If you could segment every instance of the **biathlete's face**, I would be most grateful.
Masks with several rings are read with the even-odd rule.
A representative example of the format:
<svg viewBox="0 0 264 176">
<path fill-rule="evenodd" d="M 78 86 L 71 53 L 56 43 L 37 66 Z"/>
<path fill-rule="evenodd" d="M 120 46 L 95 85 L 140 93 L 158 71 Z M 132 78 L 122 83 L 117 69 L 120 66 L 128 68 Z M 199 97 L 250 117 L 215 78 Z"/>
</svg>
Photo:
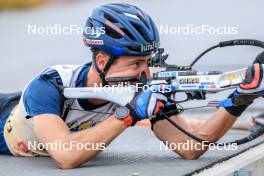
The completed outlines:
<svg viewBox="0 0 264 176">
<path fill-rule="evenodd" d="M 121 56 L 115 60 L 106 76 L 107 77 L 133 77 L 138 78 L 144 72 L 146 73 L 148 80 L 151 77 L 148 65 L 148 61 L 150 58 L 150 56 Z"/>
<path fill-rule="evenodd" d="M 148 80 L 149 78 L 150 80 L 151 76 L 150 71 L 148 65 L 148 60 L 149 60 L 151 56 L 149 55 L 147 56 L 122 56 L 116 59 L 110 68 L 106 75 L 106 78 L 120 77 L 125 78 L 139 78 L 142 73 L 145 72 Z M 97 57 L 98 58 L 99 57 L 103 58 L 101 59 L 102 61 L 105 60 L 104 57 L 108 60 L 108 56 L 106 54 L 100 53 Z M 99 62 L 99 68 L 101 69 L 103 69 L 103 65 L 106 65 L 104 64 L 100 64 Z M 97 58 L 97 62 L 98 64 L 98 59 Z M 101 66 L 102 66 L 101 68 L 100 67 Z"/>
</svg>

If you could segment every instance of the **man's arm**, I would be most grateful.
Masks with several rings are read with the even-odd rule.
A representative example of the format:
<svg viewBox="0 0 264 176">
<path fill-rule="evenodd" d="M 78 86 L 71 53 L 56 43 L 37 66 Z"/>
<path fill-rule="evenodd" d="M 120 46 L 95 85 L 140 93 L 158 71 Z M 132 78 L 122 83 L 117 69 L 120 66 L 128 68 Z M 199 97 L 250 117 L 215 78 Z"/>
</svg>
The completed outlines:
<svg viewBox="0 0 264 176">
<path fill-rule="evenodd" d="M 66 143 L 70 144 L 71 141 L 75 141 L 78 143 L 87 144 L 102 144 L 106 146 L 115 138 L 122 132 L 127 128 L 124 122 L 120 120 L 113 116 L 110 117 L 106 120 L 100 123 L 94 127 L 79 132 L 71 133 L 64 121 L 60 118 L 54 115 L 50 114 L 44 114 L 37 116 L 33 117 L 34 130 L 38 138 L 41 142 L 45 144 L 49 143 L 53 143 L 57 141 L 61 141 L 61 143 Z M 73 146 L 72 150 L 48 150 L 48 152 L 51 156 L 56 162 L 60 168 L 66 169 L 73 168 L 77 167 L 91 159 L 101 152 L 100 148 L 97 150 L 79 150 Z"/>
<path fill-rule="evenodd" d="M 220 108 L 212 117 L 197 127 L 196 129 L 192 130 L 193 134 L 205 140 L 209 141 L 214 142 L 221 138 L 232 126 L 236 119 L 236 117 L 228 113 L 224 108 Z M 192 140 L 194 144 L 199 143 L 181 132 L 176 128 L 170 124 L 167 120 L 161 120 L 154 123 L 153 130 L 155 134 L 161 141 L 175 144 L 180 143 L 185 143 L 189 140 Z M 174 152 L 178 153 L 181 156 L 186 159 L 195 159 L 207 151 L 206 146 L 203 151 L 201 147 L 200 150 L 185 150 L 181 148 L 177 148 Z M 188 130 L 190 130 L 190 126 L 186 123 L 182 117 L 178 116 L 172 116 L 171 119 L 176 123 Z"/>
</svg>

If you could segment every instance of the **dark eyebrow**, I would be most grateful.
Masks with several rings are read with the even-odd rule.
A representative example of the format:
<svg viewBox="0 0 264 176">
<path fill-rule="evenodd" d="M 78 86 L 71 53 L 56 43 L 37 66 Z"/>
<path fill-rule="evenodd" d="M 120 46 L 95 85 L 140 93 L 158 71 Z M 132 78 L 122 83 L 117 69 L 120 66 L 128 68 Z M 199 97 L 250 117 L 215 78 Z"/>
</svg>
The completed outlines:
<svg viewBox="0 0 264 176">
<path fill-rule="evenodd" d="M 145 59 L 141 59 L 139 60 L 132 60 L 130 63 L 143 62 L 147 61 Z"/>
<path fill-rule="evenodd" d="M 151 60 L 151 55 L 146 58 L 138 58 L 137 60 L 133 59 L 130 59 L 132 60 L 128 63 L 133 64 L 137 62 L 148 62 L 149 60 L 150 58 Z"/>
<path fill-rule="evenodd" d="M 149 57 L 137 60 L 138 61 L 148 61 L 151 57 L 150 55 Z"/>
</svg>

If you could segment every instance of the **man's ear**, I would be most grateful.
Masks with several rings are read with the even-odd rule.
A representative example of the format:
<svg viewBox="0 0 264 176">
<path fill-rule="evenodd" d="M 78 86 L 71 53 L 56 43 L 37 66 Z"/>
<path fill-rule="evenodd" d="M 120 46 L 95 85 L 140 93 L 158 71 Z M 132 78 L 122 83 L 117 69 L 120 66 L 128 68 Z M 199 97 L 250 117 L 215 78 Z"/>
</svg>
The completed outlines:
<svg viewBox="0 0 264 176">
<path fill-rule="evenodd" d="M 102 52 L 99 52 L 96 57 L 96 63 L 98 67 L 101 71 L 103 71 L 109 59 L 108 55 Z"/>
</svg>

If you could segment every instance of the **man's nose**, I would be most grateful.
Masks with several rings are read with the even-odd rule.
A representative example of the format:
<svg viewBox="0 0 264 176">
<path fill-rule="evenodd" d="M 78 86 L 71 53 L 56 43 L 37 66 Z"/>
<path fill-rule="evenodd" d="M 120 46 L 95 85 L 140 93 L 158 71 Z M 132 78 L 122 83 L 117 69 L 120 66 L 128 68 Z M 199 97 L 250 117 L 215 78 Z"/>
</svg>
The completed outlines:
<svg viewBox="0 0 264 176">
<path fill-rule="evenodd" d="M 145 69 L 144 71 L 146 74 L 147 79 L 150 80 L 151 78 L 151 74 L 149 68 Z"/>
<path fill-rule="evenodd" d="M 150 80 L 151 78 L 151 74 L 149 69 L 148 64 L 144 64 L 144 66 L 142 70 L 142 72 L 145 72 L 147 79 Z"/>
<path fill-rule="evenodd" d="M 151 79 L 151 75 L 150 70 L 148 66 L 148 64 L 143 64 L 145 65 L 142 65 L 141 69 L 141 73 L 145 72 L 147 79 L 150 80 Z"/>
<path fill-rule="evenodd" d="M 151 79 L 151 75 L 149 71 L 146 75 L 147 75 L 147 79 L 150 80 Z"/>
</svg>

